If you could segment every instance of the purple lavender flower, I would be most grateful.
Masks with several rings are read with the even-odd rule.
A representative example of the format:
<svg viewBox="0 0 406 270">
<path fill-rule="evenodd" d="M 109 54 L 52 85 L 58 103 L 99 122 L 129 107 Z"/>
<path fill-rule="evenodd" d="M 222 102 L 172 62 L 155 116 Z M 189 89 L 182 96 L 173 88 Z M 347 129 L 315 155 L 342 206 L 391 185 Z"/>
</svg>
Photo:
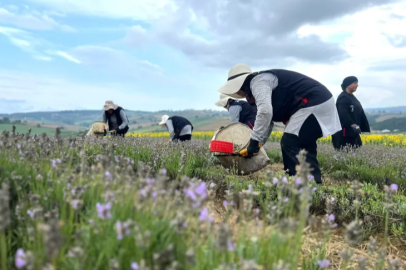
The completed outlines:
<svg viewBox="0 0 406 270">
<path fill-rule="evenodd" d="M 228 247 L 229 252 L 230 251 L 234 251 L 235 250 L 235 246 L 233 244 L 231 239 L 228 239 L 227 243 Z"/>
<path fill-rule="evenodd" d="M 97 203 L 96 205 L 99 218 L 104 219 L 110 219 L 112 215 L 111 214 L 110 209 L 111 211 L 112 206 L 110 202 L 107 202 L 109 203 L 102 205 L 104 204 Z"/>
<path fill-rule="evenodd" d="M 224 200 L 223 202 L 223 206 L 226 207 L 227 207 L 228 203 L 227 200 Z"/>
<path fill-rule="evenodd" d="M 56 160 L 51 160 L 51 164 L 53 168 L 56 168 Z"/>
<path fill-rule="evenodd" d="M 285 203 L 289 202 L 289 198 L 287 197 L 285 197 L 283 201 L 285 202 L 283 203 Z"/>
<path fill-rule="evenodd" d="M 120 161 L 118 156 L 116 156 L 114 157 L 116 162 L 119 163 L 119 161 Z"/>
<path fill-rule="evenodd" d="M 23 249 L 18 249 L 15 256 L 15 266 L 19 269 L 20 269 L 24 268 L 27 264 L 26 259 L 26 255 Z"/>
<path fill-rule="evenodd" d="M 35 216 L 35 211 L 34 211 L 30 209 L 28 209 L 27 212 L 27 214 L 32 218 L 36 217 Z"/>
<path fill-rule="evenodd" d="M 273 181 L 272 181 L 274 185 L 278 184 L 279 180 L 277 178 L 273 178 Z"/>
<path fill-rule="evenodd" d="M 320 260 L 316 263 L 318 264 L 320 268 L 325 269 L 323 268 L 328 268 L 330 264 L 330 261 L 326 259 L 322 260 Z"/>
<path fill-rule="evenodd" d="M 108 171 L 105 172 L 105 176 L 109 181 L 113 181 L 113 177 L 111 173 Z"/>
<path fill-rule="evenodd" d="M 248 189 L 251 193 L 253 190 L 253 188 L 252 184 L 249 184 Z"/>
<path fill-rule="evenodd" d="M 17 148 L 20 149 L 21 147 L 20 143 L 19 145 L 18 143 Z"/>
<path fill-rule="evenodd" d="M 207 190 L 206 183 L 202 182 L 195 190 L 195 193 L 201 197 L 204 198 L 208 197 L 207 196 Z"/>
<path fill-rule="evenodd" d="M 202 221 L 207 221 L 211 222 L 213 221 L 212 217 L 209 216 L 208 210 L 207 208 L 203 208 L 200 213 L 199 220 Z"/>
<path fill-rule="evenodd" d="M 286 176 L 284 176 L 282 180 L 283 183 L 286 184 L 288 183 L 288 180 Z"/>
<path fill-rule="evenodd" d="M 56 163 L 60 164 L 61 163 L 61 159 L 57 158 L 59 159 L 56 159 Z"/>
<path fill-rule="evenodd" d="M 334 202 L 335 202 L 335 198 L 333 197 L 331 197 L 331 201 Z"/>
<path fill-rule="evenodd" d="M 123 238 L 123 225 L 121 221 L 117 221 L 115 225 L 116 230 L 117 234 L 117 238 L 118 240 L 122 240 Z"/>
<path fill-rule="evenodd" d="M 335 216 L 332 214 L 330 214 L 328 218 L 330 222 L 331 221 L 334 221 L 335 220 Z"/>
<path fill-rule="evenodd" d="M 295 184 L 298 185 L 298 186 L 303 184 L 302 180 L 300 179 L 302 178 L 298 178 L 295 180 Z"/>
<path fill-rule="evenodd" d="M 398 189 L 398 185 L 396 184 L 391 184 L 390 186 L 390 190 L 394 192 L 396 192 Z"/>
<path fill-rule="evenodd" d="M 131 264 L 131 269 L 134 270 L 139 270 L 139 266 L 138 263 L 134 262 L 132 263 Z"/>
</svg>

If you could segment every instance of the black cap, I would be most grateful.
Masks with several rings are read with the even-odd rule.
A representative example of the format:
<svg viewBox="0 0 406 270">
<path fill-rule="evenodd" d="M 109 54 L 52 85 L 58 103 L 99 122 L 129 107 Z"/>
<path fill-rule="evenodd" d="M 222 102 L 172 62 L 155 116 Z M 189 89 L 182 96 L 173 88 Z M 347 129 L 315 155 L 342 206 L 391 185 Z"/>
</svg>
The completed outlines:
<svg viewBox="0 0 406 270">
<path fill-rule="evenodd" d="M 344 79 L 342 84 L 341 85 L 342 90 L 345 91 L 346 91 L 346 88 L 350 85 L 355 82 L 359 82 L 358 81 L 357 77 L 353 76 L 349 76 Z"/>
</svg>

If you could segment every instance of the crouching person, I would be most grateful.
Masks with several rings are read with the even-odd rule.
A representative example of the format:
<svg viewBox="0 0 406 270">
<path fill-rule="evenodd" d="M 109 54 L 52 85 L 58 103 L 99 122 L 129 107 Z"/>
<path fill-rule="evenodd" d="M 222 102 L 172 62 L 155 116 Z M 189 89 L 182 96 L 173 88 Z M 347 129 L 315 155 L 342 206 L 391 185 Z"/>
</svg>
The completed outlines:
<svg viewBox="0 0 406 270">
<path fill-rule="evenodd" d="M 215 103 L 217 106 L 225 108 L 230 113 L 230 119 L 232 123 L 238 122 L 242 123 L 246 125 L 253 130 L 257 112 L 256 106 L 252 106 L 245 101 L 236 99 L 226 95 L 220 93 L 220 99 Z"/>
<path fill-rule="evenodd" d="M 158 124 L 166 127 L 170 135 L 172 141 L 190 141 L 192 136 L 193 126 L 190 121 L 183 117 L 179 116 L 175 116 L 169 117 L 168 115 L 164 115 L 163 114 L 161 122 Z"/>
<path fill-rule="evenodd" d="M 322 183 L 321 173 L 317 157 L 317 139 L 331 135 L 341 130 L 340 122 L 333 96 L 327 88 L 319 82 L 302 74 L 288 70 L 276 69 L 254 72 L 245 64 L 237 64 L 229 71 L 227 83 L 222 86 L 218 91 L 226 95 L 237 98 L 246 97 L 248 103 L 257 105 L 257 114 L 255 123 L 248 148 L 239 153 L 248 157 L 258 154 L 261 146 L 265 144 L 272 131 L 274 122 L 282 122 L 286 125 L 281 141 L 281 147 L 285 172 L 292 176 L 296 174 L 296 167 L 299 163 L 298 156 L 301 149 L 305 149 L 307 153 L 307 161 L 311 167 L 314 178 L 317 183 Z"/>
<path fill-rule="evenodd" d="M 128 118 L 123 108 L 113 103 L 113 101 L 106 101 L 104 106 L 103 121 L 104 123 L 108 122 L 109 130 L 110 134 L 114 135 L 125 136 L 129 129 L 129 123 Z"/>
</svg>

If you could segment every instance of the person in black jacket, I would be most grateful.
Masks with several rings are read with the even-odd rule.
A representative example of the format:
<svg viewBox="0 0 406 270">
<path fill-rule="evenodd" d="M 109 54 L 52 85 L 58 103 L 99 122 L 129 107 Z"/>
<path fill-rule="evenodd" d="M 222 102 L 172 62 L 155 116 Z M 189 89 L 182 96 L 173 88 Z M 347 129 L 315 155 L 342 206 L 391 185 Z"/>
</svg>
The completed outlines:
<svg viewBox="0 0 406 270">
<path fill-rule="evenodd" d="M 252 106 L 248 104 L 248 102 L 241 100 L 236 99 L 220 93 L 220 98 L 215 104 L 228 110 L 230 115 L 230 119 L 232 123 L 238 122 L 242 123 L 246 125 L 251 129 L 255 128 L 254 127 L 257 111 L 256 106 Z"/>
<path fill-rule="evenodd" d="M 292 176 L 296 174 L 296 167 L 299 163 L 298 154 L 304 148 L 307 152 L 306 160 L 310 165 L 312 174 L 316 183 L 322 183 L 321 174 L 317 157 L 317 139 L 329 136 L 341 130 L 340 123 L 333 96 L 329 90 L 319 82 L 307 76 L 290 70 L 275 69 L 253 72 L 246 64 L 237 64 L 232 67 L 228 74 L 227 81 L 218 91 L 226 95 L 236 98 L 246 98 L 249 104 L 257 105 L 257 114 L 254 127 L 248 147 L 240 152 L 241 155 L 248 157 L 258 154 L 260 147 L 266 143 L 272 131 L 274 122 L 282 122 L 286 125 L 281 141 L 281 146 L 284 168 L 287 173 Z"/>
<path fill-rule="evenodd" d="M 128 132 L 129 128 L 129 123 L 128 118 L 123 108 L 113 103 L 113 101 L 106 101 L 104 106 L 103 109 L 104 110 L 103 115 L 103 122 L 106 123 L 107 121 L 109 128 L 109 132 L 114 135 L 118 135 L 123 136 Z"/>
<path fill-rule="evenodd" d="M 167 115 L 163 115 L 161 121 L 158 125 L 165 126 L 166 126 L 170 135 L 172 141 L 190 141 L 192 136 L 193 126 L 190 121 L 183 117 L 179 116 L 174 116 L 170 117 Z"/>
<path fill-rule="evenodd" d="M 339 96 L 337 100 L 336 105 L 339 114 L 342 130 L 334 134 L 332 138 L 333 145 L 336 150 L 339 150 L 346 146 L 357 148 L 362 146 L 362 141 L 360 136 L 361 132 L 370 132 L 370 127 L 362 106 L 354 94 L 358 87 L 358 79 L 354 76 L 349 76 L 344 79 L 341 85 L 343 92 Z"/>
</svg>

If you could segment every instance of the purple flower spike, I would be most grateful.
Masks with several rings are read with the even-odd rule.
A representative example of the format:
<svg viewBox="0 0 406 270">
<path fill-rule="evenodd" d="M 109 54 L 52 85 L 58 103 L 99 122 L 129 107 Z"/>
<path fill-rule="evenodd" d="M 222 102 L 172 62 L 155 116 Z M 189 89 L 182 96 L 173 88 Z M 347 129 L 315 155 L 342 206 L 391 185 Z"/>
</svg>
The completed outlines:
<svg viewBox="0 0 406 270">
<path fill-rule="evenodd" d="M 318 264 L 320 268 L 324 269 L 329 267 L 330 263 L 330 261 L 326 259 L 322 260 L 319 260 L 317 264 Z"/>
<path fill-rule="evenodd" d="M 278 184 L 279 180 L 277 178 L 273 178 L 273 181 L 272 181 L 274 185 Z"/>
<path fill-rule="evenodd" d="M 330 221 L 334 221 L 335 220 L 335 216 L 332 214 L 330 214 L 329 217 L 328 217 Z"/>
<path fill-rule="evenodd" d="M 134 262 L 132 263 L 131 264 L 131 269 L 134 270 L 138 270 L 139 268 L 139 267 L 138 263 Z"/>
<path fill-rule="evenodd" d="M 208 219 L 208 212 L 207 208 L 203 208 L 200 213 L 199 219 L 200 221 L 204 221 Z"/>
<path fill-rule="evenodd" d="M 15 256 L 15 267 L 16 265 L 17 269 L 21 269 L 25 267 L 27 264 L 26 260 L 25 260 L 26 255 L 23 249 L 18 249 Z"/>
<path fill-rule="evenodd" d="M 228 239 L 227 246 L 228 244 L 228 250 L 230 251 L 234 251 L 235 249 L 235 247 L 232 242 L 231 239 Z"/>
<path fill-rule="evenodd" d="M 398 189 L 398 185 L 396 184 L 391 184 L 390 186 L 390 190 L 396 192 Z"/>
</svg>

